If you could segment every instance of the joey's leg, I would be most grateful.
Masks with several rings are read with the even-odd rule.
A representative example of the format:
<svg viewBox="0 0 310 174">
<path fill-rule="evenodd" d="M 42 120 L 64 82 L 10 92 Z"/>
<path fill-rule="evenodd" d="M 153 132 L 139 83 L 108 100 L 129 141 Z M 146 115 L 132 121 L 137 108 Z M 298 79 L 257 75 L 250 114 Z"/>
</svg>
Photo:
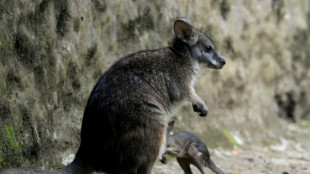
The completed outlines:
<svg viewBox="0 0 310 174">
<path fill-rule="evenodd" d="M 204 167 L 202 163 L 199 163 L 201 162 L 197 160 L 199 159 L 193 159 L 192 164 L 198 168 L 201 173 L 201 174 L 205 174 L 204 169 Z"/>
<path fill-rule="evenodd" d="M 206 163 L 205 159 L 209 159 L 208 158 L 205 154 L 201 152 L 197 149 L 195 144 L 191 144 L 187 152 L 190 157 L 191 161 L 191 163 L 197 167 L 201 173 L 201 174 L 205 174 L 204 170 L 204 166 L 205 168 Z"/>
<path fill-rule="evenodd" d="M 183 158 L 177 158 L 177 161 L 185 173 L 186 174 L 192 174 L 192 172 L 190 168 L 190 164 L 188 160 Z"/>
<path fill-rule="evenodd" d="M 208 113 L 208 108 L 204 102 L 196 93 L 194 88 L 192 87 L 190 87 L 189 100 L 192 104 L 193 108 L 194 111 L 199 113 L 200 116 L 206 116 Z"/>
</svg>

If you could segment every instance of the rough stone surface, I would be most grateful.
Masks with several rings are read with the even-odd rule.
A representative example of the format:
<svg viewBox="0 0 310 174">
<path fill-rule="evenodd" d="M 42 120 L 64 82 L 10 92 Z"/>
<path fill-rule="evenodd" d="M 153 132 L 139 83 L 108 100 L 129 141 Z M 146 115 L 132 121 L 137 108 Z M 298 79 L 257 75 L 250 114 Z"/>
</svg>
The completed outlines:
<svg viewBox="0 0 310 174">
<path fill-rule="evenodd" d="M 126 1 L 114 0 L 36 0 L 10 1 L 0 0 L 0 167 L 20 166 L 46 169 L 56 168 L 71 160 L 78 147 L 81 122 L 84 108 L 89 95 L 96 82 L 109 66 L 119 58 L 130 53 L 146 49 L 154 49 L 167 46 L 172 36 L 172 23 L 179 16 L 186 16 L 192 21 L 193 25 L 209 35 L 217 45 L 219 52 L 227 59 L 227 65 L 220 71 L 203 69 L 197 78 L 196 85 L 197 92 L 206 102 L 210 110 L 207 118 L 201 118 L 193 112 L 190 104 L 182 108 L 177 117 L 176 130 L 186 130 L 197 134 L 211 147 L 229 149 L 237 145 L 246 147 L 254 144 L 258 146 L 269 146 L 281 142 L 280 137 L 293 138 L 294 134 L 287 129 L 289 121 L 296 122 L 297 126 L 309 126 L 310 110 L 310 60 L 310 1 L 270 0 L 257 1 L 237 0 L 224 0 L 196 1 L 186 0 L 156 1 L 130 0 Z"/>
</svg>

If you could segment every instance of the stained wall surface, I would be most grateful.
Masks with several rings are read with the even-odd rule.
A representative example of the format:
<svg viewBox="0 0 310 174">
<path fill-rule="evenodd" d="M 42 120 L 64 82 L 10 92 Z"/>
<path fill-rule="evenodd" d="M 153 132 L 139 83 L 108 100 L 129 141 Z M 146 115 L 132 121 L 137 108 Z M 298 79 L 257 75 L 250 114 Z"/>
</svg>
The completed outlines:
<svg viewBox="0 0 310 174">
<path fill-rule="evenodd" d="M 286 130 L 286 121 L 298 122 L 310 118 L 310 39 L 310 1 L 270 0 L 257 1 L 237 0 L 184 0 L 154 1 L 132 0 L 125 1 L 115 0 L 35 0 L 11 1 L 1 0 L 0 5 L 0 167 L 16 166 L 50 168 L 68 163 L 78 148 L 81 123 L 84 108 L 90 93 L 96 82 L 112 63 L 121 57 L 140 50 L 153 49 L 167 46 L 172 37 L 172 24 L 177 17 L 184 16 L 188 17 L 196 27 L 208 35 L 215 43 L 219 52 L 225 57 L 228 64 L 221 70 L 202 69 L 196 81 L 197 92 L 209 106 L 209 114 L 207 118 L 201 118 L 193 112 L 190 104 L 183 107 L 177 115 L 176 130 L 189 130 L 199 135 L 213 147 L 229 148 L 241 142 L 263 144 L 277 139 L 281 136 L 288 136 Z"/>
</svg>

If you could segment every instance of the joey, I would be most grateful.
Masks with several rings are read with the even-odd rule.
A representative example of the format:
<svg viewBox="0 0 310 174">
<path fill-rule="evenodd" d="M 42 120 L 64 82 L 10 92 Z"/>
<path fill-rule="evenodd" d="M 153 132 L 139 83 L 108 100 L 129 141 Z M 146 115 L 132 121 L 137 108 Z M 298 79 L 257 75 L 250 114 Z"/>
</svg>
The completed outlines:
<svg viewBox="0 0 310 174">
<path fill-rule="evenodd" d="M 207 146 L 204 142 L 194 135 L 191 132 L 181 131 L 167 137 L 167 145 L 165 154 L 176 158 L 178 163 L 186 174 L 192 174 L 191 170 L 190 165 L 196 166 L 202 174 L 205 174 L 204 168 L 207 167 L 211 170 L 217 174 L 226 174 L 222 170 L 217 167 L 211 159 Z M 174 126 L 174 120 L 168 123 L 167 133 L 171 132 Z M 164 155 L 160 158 L 162 163 L 168 163 Z"/>
</svg>

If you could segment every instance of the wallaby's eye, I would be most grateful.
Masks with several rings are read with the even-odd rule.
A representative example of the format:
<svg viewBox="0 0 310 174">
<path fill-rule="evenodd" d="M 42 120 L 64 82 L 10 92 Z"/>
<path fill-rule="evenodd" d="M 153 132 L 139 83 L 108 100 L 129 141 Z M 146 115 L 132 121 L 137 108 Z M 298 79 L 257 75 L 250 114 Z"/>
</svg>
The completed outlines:
<svg viewBox="0 0 310 174">
<path fill-rule="evenodd" d="M 209 45 L 208 44 L 205 48 L 206 52 L 211 52 L 212 51 L 212 47 Z"/>
</svg>

